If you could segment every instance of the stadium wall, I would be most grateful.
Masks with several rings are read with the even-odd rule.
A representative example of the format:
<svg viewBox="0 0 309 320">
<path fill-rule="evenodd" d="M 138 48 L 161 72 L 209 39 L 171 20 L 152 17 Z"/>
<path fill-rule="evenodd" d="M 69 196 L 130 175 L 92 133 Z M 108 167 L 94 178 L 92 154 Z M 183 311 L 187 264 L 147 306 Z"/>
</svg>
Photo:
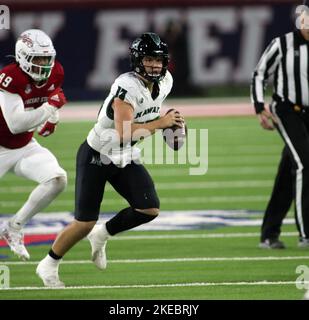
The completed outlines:
<svg viewBox="0 0 309 320">
<path fill-rule="evenodd" d="M 63 64 L 66 72 L 64 88 L 69 100 L 100 100 L 104 98 L 111 84 L 117 75 L 129 69 L 128 48 L 133 39 L 142 32 L 149 31 L 157 32 L 168 43 L 171 54 L 170 68 L 175 80 L 172 96 L 199 96 L 207 94 L 207 88 L 215 86 L 228 86 L 243 85 L 248 86 L 252 71 L 265 47 L 273 38 L 294 28 L 296 1 L 256 1 L 240 0 L 236 1 L 222 0 L 211 1 L 191 0 L 142 1 L 132 0 L 113 1 L 105 0 L 101 1 L 55 0 L 38 2 L 34 1 L 6 0 L 1 3 L 8 5 L 10 12 L 10 30 L 0 30 L 0 67 L 12 61 L 6 56 L 14 54 L 14 44 L 18 35 L 27 28 L 41 28 L 51 36 L 56 47 L 58 60 Z"/>
</svg>

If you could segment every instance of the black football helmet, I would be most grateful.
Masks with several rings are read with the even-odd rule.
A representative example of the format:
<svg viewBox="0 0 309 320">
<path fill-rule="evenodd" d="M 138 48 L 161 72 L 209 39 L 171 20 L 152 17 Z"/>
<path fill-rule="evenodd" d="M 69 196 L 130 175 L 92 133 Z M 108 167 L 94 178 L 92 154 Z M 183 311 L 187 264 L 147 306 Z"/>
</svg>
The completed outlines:
<svg viewBox="0 0 309 320">
<path fill-rule="evenodd" d="M 158 82 L 163 79 L 166 73 L 169 61 L 168 48 L 167 44 L 161 41 L 160 37 L 155 33 L 148 32 L 143 34 L 138 38 L 134 40 L 130 48 L 131 68 L 137 73 L 146 79 L 152 82 Z M 162 57 L 162 70 L 160 74 L 156 75 L 148 74 L 145 69 L 142 61 L 144 56 L 158 57 Z"/>
</svg>

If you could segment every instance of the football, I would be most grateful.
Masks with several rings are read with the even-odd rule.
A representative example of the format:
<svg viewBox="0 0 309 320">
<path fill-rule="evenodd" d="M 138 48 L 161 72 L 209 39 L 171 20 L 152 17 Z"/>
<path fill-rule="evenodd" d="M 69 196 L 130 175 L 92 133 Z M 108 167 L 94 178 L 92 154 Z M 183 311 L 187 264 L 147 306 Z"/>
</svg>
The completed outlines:
<svg viewBox="0 0 309 320">
<path fill-rule="evenodd" d="M 174 150 L 177 151 L 184 145 L 186 136 L 187 134 L 187 127 L 185 123 L 183 123 L 182 127 L 176 126 L 178 125 L 174 125 L 171 127 L 167 128 L 162 131 L 163 137 L 164 140 L 169 147 Z M 176 109 L 170 109 L 166 112 L 168 113 Z"/>
</svg>

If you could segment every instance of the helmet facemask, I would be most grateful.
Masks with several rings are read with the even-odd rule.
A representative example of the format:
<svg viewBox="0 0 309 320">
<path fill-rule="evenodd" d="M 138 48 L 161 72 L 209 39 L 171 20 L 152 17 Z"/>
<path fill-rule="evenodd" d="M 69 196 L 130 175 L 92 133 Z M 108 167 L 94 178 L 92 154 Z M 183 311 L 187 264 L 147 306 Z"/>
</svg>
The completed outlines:
<svg viewBox="0 0 309 320">
<path fill-rule="evenodd" d="M 54 48 L 51 40 L 43 31 L 36 29 L 31 29 L 22 33 L 18 39 L 16 43 L 15 50 L 15 57 L 17 62 L 22 70 L 31 77 L 34 81 L 39 82 L 46 81 L 51 74 L 52 69 L 54 65 L 55 61 L 56 52 Z"/>
<path fill-rule="evenodd" d="M 163 54 L 161 55 L 152 56 L 144 55 L 140 55 L 139 59 L 140 61 L 138 65 L 135 69 L 136 72 L 149 81 L 154 82 L 158 82 L 162 80 L 165 76 L 167 70 L 168 62 L 168 56 L 164 56 Z M 155 58 L 160 57 L 162 61 L 162 68 L 160 73 L 156 73 L 153 69 L 153 72 L 146 71 L 146 68 L 143 62 L 144 57 L 151 57 Z M 154 69 L 156 69 L 156 67 L 152 67 Z M 146 67 L 151 68 L 150 66 Z"/>
<path fill-rule="evenodd" d="M 27 63 L 25 63 L 27 70 L 22 69 L 31 76 L 34 80 L 39 82 L 42 81 L 46 81 L 49 77 L 51 73 L 53 66 L 54 66 L 55 56 L 46 56 L 30 55 L 26 55 L 25 59 L 26 59 Z M 38 63 L 39 58 L 45 59 L 44 63 Z"/>
</svg>

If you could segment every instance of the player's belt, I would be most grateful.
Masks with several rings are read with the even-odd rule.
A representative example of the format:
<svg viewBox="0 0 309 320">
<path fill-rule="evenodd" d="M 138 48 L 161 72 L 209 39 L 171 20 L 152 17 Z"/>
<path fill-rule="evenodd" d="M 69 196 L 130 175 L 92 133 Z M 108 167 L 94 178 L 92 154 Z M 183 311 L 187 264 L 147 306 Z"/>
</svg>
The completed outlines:
<svg viewBox="0 0 309 320">
<path fill-rule="evenodd" d="M 273 98 L 276 102 L 281 103 L 285 105 L 287 105 L 292 108 L 295 112 L 309 112 L 309 106 L 304 106 L 306 105 L 292 103 L 292 102 L 288 100 L 284 100 L 280 97 L 274 93 Z"/>
</svg>

